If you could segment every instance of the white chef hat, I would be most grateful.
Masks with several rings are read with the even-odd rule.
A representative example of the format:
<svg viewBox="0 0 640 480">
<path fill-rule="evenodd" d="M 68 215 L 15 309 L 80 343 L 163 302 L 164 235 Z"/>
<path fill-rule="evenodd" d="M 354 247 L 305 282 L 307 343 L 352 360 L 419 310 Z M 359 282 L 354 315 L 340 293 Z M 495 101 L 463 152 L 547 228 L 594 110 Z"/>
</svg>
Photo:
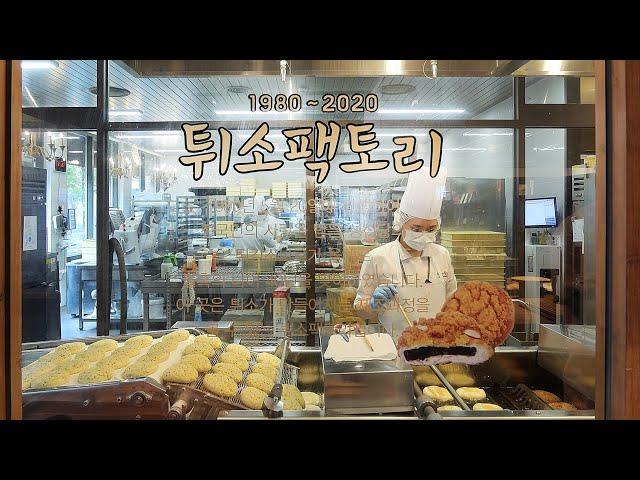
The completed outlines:
<svg viewBox="0 0 640 480">
<path fill-rule="evenodd" d="M 257 196 L 244 199 L 243 204 L 243 209 L 245 213 L 249 214 L 253 213 L 257 213 L 267 208 L 266 205 L 264 196 L 259 195 L 261 196 Z"/>
<path fill-rule="evenodd" d="M 446 170 L 442 167 L 437 175 L 434 179 L 430 175 L 428 167 L 424 167 L 409 174 L 407 186 L 405 191 L 401 199 L 399 208 L 394 216 L 394 229 L 398 229 L 411 218 L 432 219 L 440 220 L 440 214 L 443 197 L 445 192 Z"/>
</svg>

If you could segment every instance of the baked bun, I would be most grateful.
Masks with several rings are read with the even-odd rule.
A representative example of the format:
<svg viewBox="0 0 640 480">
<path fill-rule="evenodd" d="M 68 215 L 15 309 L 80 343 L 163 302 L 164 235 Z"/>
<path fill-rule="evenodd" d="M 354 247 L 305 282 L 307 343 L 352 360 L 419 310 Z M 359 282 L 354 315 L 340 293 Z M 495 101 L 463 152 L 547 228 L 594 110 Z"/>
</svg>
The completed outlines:
<svg viewBox="0 0 640 480">
<path fill-rule="evenodd" d="M 577 410 L 575 406 L 569 403 L 565 402 L 553 402 L 548 404 L 555 410 L 562 410 L 573 411 Z"/>
<path fill-rule="evenodd" d="M 476 320 L 459 312 L 440 312 L 432 319 L 421 319 L 414 325 L 405 329 L 399 339 L 397 345 L 400 356 L 410 365 L 435 365 L 443 363 L 459 363 L 474 364 L 481 363 L 489 359 L 494 354 L 493 345 L 481 336 L 480 329 Z"/>
<path fill-rule="evenodd" d="M 493 285 L 484 282 L 472 281 L 466 283 L 455 291 L 452 297 L 446 302 L 441 311 L 446 312 L 459 312 L 476 320 L 479 331 L 483 340 L 493 347 L 500 345 L 505 341 L 513 329 L 515 320 L 515 312 L 513 303 L 507 292 Z"/>
<path fill-rule="evenodd" d="M 550 392 L 542 390 L 533 390 L 533 393 L 542 400 L 547 403 L 553 403 L 560 402 L 563 400 L 551 392 Z"/>
</svg>

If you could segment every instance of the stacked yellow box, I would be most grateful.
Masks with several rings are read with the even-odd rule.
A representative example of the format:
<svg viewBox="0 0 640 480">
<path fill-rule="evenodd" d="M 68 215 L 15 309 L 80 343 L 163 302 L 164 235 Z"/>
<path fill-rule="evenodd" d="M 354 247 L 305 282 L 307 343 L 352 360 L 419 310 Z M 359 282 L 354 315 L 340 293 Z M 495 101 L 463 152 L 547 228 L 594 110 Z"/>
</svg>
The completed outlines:
<svg viewBox="0 0 640 480">
<path fill-rule="evenodd" d="M 302 198 L 305 196 L 305 192 L 303 183 L 299 182 L 287 182 L 287 198 Z"/>
<path fill-rule="evenodd" d="M 240 180 L 240 192 L 241 196 L 254 196 L 256 193 L 256 180 L 249 178 L 244 178 Z"/>
<path fill-rule="evenodd" d="M 216 235 L 220 236 L 220 235 L 228 237 L 233 237 L 233 221 L 216 221 Z"/>
<path fill-rule="evenodd" d="M 360 272 L 361 266 L 366 254 L 377 246 L 373 245 L 344 245 L 344 268 L 345 274 L 352 275 L 358 275 Z"/>
<path fill-rule="evenodd" d="M 442 231 L 441 238 L 441 244 L 449 250 L 458 285 L 474 280 L 483 281 L 504 289 L 505 281 L 506 243 L 506 234 L 501 232 L 483 231 Z"/>
<path fill-rule="evenodd" d="M 267 197 L 271 195 L 271 191 L 270 188 L 256 188 L 255 192 L 256 196 L 262 196 Z"/>
<path fill-rule="evenodd" d="M 235 185 L 233 186 L 227 186 L 226 189 L 226 195 L 227 197 L 232 196 L 240 196 L 241 191 L 239 185 Z"/>
<path fill-rule="evenodd" d="M 271 191 L 273 198 L 277 198 L 282 199 L 287 198 L 287 183 L 285 182 L 273 182 L 272 184 Z"/>
</svg>

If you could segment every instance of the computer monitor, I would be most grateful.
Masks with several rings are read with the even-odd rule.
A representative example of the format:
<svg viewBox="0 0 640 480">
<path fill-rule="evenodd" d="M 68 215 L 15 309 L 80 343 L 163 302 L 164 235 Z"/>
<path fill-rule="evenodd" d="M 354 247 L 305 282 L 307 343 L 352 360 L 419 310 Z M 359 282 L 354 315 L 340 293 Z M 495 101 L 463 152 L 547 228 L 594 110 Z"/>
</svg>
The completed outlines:
<svg viewBox="0 0 640 480">
<path fill-rule="evenodd" d="M 549 198 L 526 199 L 525 202 L 525 228 L 549 228 L 557 226 L 556 205 L 556 201 L 555 197 L 547 197 Z"/>
</svg>

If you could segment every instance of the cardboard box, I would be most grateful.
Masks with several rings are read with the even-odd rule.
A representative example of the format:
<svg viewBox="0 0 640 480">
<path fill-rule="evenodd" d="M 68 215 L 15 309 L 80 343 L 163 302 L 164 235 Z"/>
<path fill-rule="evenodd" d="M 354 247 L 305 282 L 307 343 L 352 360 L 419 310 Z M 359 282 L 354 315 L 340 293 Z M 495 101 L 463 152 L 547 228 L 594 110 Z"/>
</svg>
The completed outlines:
<svg viewBox="0 0 640 480">
<path fill-rule="evenodd" d="M 274 337 L 279 338 L 285 337 L 288 333 L 288 329 L 290 306 L 290 287 L 279 287 L 274 290 L 273 295 L 273 333 Z"/>
</svg>

